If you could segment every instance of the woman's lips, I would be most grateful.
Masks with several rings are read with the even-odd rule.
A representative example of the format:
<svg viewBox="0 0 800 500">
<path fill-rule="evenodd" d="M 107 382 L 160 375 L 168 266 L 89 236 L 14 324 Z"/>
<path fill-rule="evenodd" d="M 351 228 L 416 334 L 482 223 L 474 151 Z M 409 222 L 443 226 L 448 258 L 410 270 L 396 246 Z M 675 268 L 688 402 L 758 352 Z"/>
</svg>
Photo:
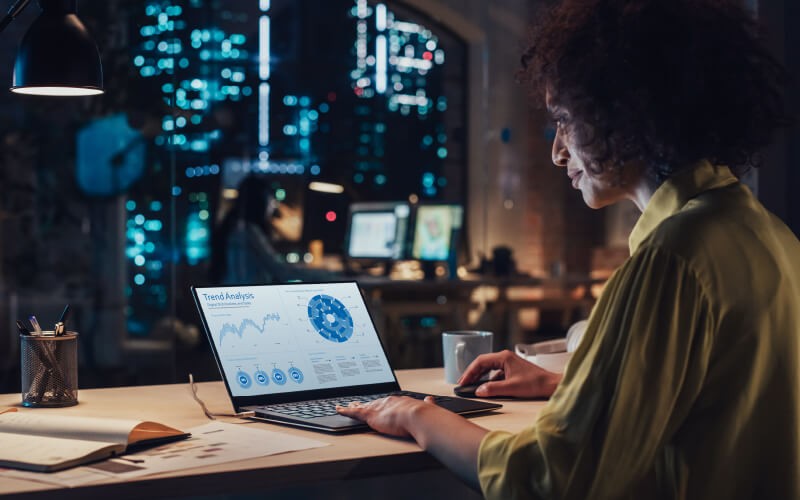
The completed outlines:
<svg viewBox="0 0 800 500">
<path fill-rule="evenodd" d="M 569 173 L 568 175 L 572 181 L 572 186 L 574 189 L 578 189 L 578 182 L 582 174 L 580 171 L 575 171 L 577 172 Z"/>
</svg>

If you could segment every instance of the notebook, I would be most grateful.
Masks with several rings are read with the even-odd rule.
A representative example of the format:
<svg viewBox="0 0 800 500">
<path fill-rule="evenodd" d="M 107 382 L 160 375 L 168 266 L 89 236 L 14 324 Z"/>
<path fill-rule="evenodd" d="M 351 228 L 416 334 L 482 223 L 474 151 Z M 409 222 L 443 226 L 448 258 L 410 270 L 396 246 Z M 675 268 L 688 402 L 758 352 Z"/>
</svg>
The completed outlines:
<svg viewBox="0 0 800 500">
<path fill-rule="evenodd" d="M 192 287 L 192 293 L 216 361 L 235 410 L 255 412 L 255 418 L 277 423 L 331 432 L 340 432 L 368 429 L 363 422 L 335 413 L 335 405 L 369 400 L 397 393 L 421 399 L 424 395 L 401 390 L 357 283 L 351 282 L 303 283 L 214 287 Z M 436 396 L 437 404 L 459 414 L 482 412 L 501 408 L 499 404 L 455 397 Z"/>
</svg>

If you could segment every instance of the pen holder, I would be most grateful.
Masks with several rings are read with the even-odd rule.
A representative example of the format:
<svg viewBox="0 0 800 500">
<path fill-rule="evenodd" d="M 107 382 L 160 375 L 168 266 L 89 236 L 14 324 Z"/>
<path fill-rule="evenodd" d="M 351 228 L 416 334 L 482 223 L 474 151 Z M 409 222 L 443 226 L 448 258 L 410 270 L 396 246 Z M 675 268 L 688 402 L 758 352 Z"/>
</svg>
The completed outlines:
<svg viewBox="0 0 800 500">
<path fill-rule="evenodd" d="M 62 407 L 76 405 L 78 392 L 77 333 L 72 331 L 55 337 L 51 332 L 44 332 L 46 335 L 20 335 L 21 369 L 21 383 L 22 405 L 28 407 Z"/>
</svg>

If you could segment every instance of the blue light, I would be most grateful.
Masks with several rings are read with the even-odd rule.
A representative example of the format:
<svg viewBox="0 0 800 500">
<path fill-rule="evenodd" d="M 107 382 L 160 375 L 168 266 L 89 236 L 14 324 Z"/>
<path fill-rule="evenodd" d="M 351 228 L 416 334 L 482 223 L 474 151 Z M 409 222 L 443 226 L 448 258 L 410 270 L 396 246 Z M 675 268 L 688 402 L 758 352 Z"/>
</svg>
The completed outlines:
<svg viewBox="0 0 800 500">
<path fill-rule="evenodd" d="M 151 36 L 155 34 L 157 30 L 154 26 L 143 26 L 140 30 L 140 34 L 144 37 Z"/>
<path fill-rule="evenodd" d="M 298 100 L 296 96 L 291 95 L 288 95 L 284 96 L 283 101 L 284 105 L 289 106 L 293 106 L 297 104 Z"/>
<path fill-rule="evenodd" d="M 387 180 L 386 176 L 382 174 L 379 174 L 375 176 L 374 181 L 376 185 L 384 185 L 387 181 Z"/>
<path fill-rule="evenodd" d="M 144 256 L 140 254 L 135 256 L 133 260 L 134 260 L 135 265 L 139 266 L 143 266 L 145 264 L 146 260 Z"/>
<path fill-rule="evenodd" d="M 144 225 L 144 229 L 148 231 L 152 231 L 156 232 L 162 230 L 163 226 L 163 223 L 159 220 L 148 220 L 150 221 L 146 221 Z"/>
<path fill-rule="evenodd" d="M 181 58 L 179 62 L 179 66 L 184 69 L 189 67 L 189 60 L 186 58 Z"/>
<path fill-rule="evenodd" d="M 151 66 L 146 66 L 142 68 L 141 68 L 140 72 L 141 76 L 146 77 L 152 76 L 156 73 L 155 69 Z"/>
<path fill-rule="evenodd" d="M 139 55 L 134 58 L 134 64 L 137 66 L 141 66 L 145 63 L 145 59 L 143 56 Z"/>
<path fill-rule="evenodd" d="M 191 123 L 195 125 L 199 125 L 200 124 L 202 120 L 202 116 L 198 114 L 194 114 L 196 115 L 192 115 L 190 119 Z"/>
<path fill-rule="evenodd" d="M 319 111 L 323 113 L 327 113 L 329 110 L 329 105 L 326 103 L 321 103 L 319 107 Z"/>
<path fill-rule="evenodd" d="M 211 165 L 209 170 L 210 174 L 215 175 L 219 174 L 220 170 L 220 169 L 219 165 L 215 164 Z"/>
<path fill-rule="evenodd" d="M 174 90 L 174 86 L 170 83 L 164 83 L 166 84 L 162 85 L 162 92 L 166 94 L 171 94 Z"/>
<path fill-rule="evenodd" d="M 132 211 L 136 209 L 136 202 L 133 200 L 128 200 L 125 205 L 127 210 L 130 211 Z"/>
<path fill-rule="evenodd" d="M 178 196 L 181 194 L 182 190 L 180 187 L 181 186 L 173 186 L 171 192 L 173 196 Z"/>
<path fill-rule="evenodd" d="M 137 214 L 134 218 L 134 220 L 138 226 L 144 224 L 145 220 L 145 219 L 144 215 L 140 214 Z"/>
<path fill-rule="evenodd" d="M 283 131 L 284 135 L 291 136 L 296 135 L 298 130 L 296 126 L 294 125 L 286 125 L 283 127 Z"/>
<path fill-rule="evenodd" d="M 211 55 L 210 51 L 203 49 L 199 54 L 200 59 L 206 61 L 210 59 Z"/>
<path fill-rule="evenodd" d="M 319 113 L 315 110 L 310 110 L 307 115 L 310 120 L 314 121 L 318 119 L 319 115 Z"/>
<path fill-rule="evenodd" d="M 364 175 L 361 173 L 355 173 L 353 177 L 355 183 L 359 183 L 357 184 L 363 183 L 364 179 Z"/>
<path fill-rule="evenodd" d="M 186 124 L 186 118 L 182 116 L 179 116 L 175 121 L 176 126 L 180 128 L 180 127 L 184 127 Z"/>
<path fill-rule="evenodd" d="M 320 166 L 316 164 L 315 164 L 311 166 L 310 171 L 312 175 L 319 175 L 319 174 L 321 170 Z"/>
<path fill-rule="evenodd" d="M 186 177 L 190 178 L 194 177 L 195 173 L 194 172 L 194 168 L 192 167 L 187 167 L 185 171 L 185 173 Z"/>
<path fill-rule="evenodd" d="M 423 173 L 422 181 L 422 185 L 427 188 L 433 186 L 435 181 L 435 177 L 432 173 L 428 172 Z"/>
<path fill-rule="evenodd" d="M 303 138 L 298 141 L 299 147 L 301 151 L 306 153 L 310 151 L 310 143 L 309 139 Z"/>
<path fill-rule="evenodd" d="M 153 253 L 155 250 L 155 244 L 152 242 L 147 242 L 146 244 L 145 242 L 144 248 L 146 253 Z"/>
<path fill-rule="evenodd" d="M 439 147 L 437 151 L 437 156 L 442 159 L 446 158 L 447 156 L 447 149 L 443 147 Z"/>
<path fill-rule="evenodd" d="M 161 210 L 163 206 L 161 202 L 159 201 L 152 201 L 150 205 L 150 210 L 154 212 L 157 212 Z"/>
<path fill-rule="evenodd" d="M 305 96 L 301 97 L 300 96 L 299 102 L 300 106 L 304 107 L 308 107 L 310 105 L 311 101 L 309 97 Z"/>
<path fill-rule="evenodd" d="M 134 281 L 136 285 L 143 285 L 145 282 L 145 276 L 142 274 L 136 274 L 134 277 Z"/>
</svg>

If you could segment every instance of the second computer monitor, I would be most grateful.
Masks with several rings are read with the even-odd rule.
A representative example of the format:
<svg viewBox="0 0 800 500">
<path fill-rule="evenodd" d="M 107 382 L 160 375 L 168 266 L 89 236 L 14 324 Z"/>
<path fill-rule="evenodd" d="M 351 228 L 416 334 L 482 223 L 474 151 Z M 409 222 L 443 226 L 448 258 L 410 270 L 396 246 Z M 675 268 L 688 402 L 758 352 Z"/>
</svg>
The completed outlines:
<svg viewBox="0 0 800 500">
<path fill-rule="evenodd" d="M 410 212 L 409 204 L 404 202 L 377 202 L 375 203 L 356 203 L 351 205 L 349 217 L 348 232 L 346 239 L 346 254 L 349 259 L 371 260 L 378 261 L 390 261 L 404 258 Z"/>
<path fill-rule="evenodd" d="M 456 204 L 420 204 L 416 209 L 411 252 L 411 258 L 423 261 L 447 261 L 452 259 L 455 249 L 457 235 L 463 223 L 463 206 Z"/>
</svg>

